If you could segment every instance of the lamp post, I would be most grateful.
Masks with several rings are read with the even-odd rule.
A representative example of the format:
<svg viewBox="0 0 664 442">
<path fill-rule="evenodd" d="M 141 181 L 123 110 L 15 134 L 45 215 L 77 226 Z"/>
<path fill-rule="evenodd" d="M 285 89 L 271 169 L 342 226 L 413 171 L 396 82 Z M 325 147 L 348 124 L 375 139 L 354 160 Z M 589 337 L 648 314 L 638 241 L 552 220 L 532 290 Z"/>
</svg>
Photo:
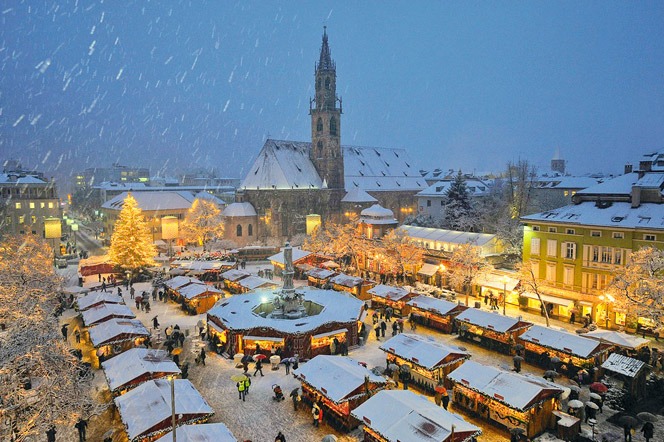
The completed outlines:
<svg viewBox="0 0 664 442">
<path fill-rule="evenodd" d="M 501 281 L 503 284 L 503 315 L 506 315 L 506 287 L 508 280 L 507 276 L 503 276 L 501 279 Z"/>
</svg>

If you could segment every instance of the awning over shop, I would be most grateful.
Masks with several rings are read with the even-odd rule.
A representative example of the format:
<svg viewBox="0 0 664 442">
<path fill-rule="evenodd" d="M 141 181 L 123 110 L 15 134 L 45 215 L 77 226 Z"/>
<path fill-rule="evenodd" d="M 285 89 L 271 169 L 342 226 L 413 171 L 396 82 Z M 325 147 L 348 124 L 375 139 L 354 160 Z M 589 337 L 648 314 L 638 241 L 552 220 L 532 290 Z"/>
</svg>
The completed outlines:
<svg viewBox="0 0 664 442">
<path fill-rule="evenodd" d="M 575 301 L 572 300 L 561 298 L 543 294 L 540 295 L 543 302 L 564 306 L 571 307 Z M 539 300 L 537 294 L 530 292 L 524 292 L 521 296 L 531 299 Z"/>
<path fill-rule="evenodd" d="M 433 276 L 439 269 L 440 268 L 436 265 L 428 263 L 424 263 L 422 267 L 418 272 L 418 274 L 422 274 L 428 276 Z"/>
<path fill-rule="evenodd" d="M 489 273 L 480 277 L 479 277 L 476 284 L 480 286 L 486 287 L 502 291 L 502 290 L 513 291 L 519 283 L 519 279 L 514 278 L 504 275 L 497 274 L 493 273 Z"/>
<path fill-rule="evenodd" d="M 249 340 L 250 341 L 265 341 L 282 343 L 283 342 L 283 338 L 276 337 L 260 336 L 244 336 L 243 340 L 245 341 Z"/>
<path fill-rule="evenodd" d="M 332 331 L 315 335 L 312 336 L 313 339 L 318 339 L 336 335 L 343 333 L 347 333 L 349 331 L 345 328 L 341 329 L 339 329 Z"/>
</svg>

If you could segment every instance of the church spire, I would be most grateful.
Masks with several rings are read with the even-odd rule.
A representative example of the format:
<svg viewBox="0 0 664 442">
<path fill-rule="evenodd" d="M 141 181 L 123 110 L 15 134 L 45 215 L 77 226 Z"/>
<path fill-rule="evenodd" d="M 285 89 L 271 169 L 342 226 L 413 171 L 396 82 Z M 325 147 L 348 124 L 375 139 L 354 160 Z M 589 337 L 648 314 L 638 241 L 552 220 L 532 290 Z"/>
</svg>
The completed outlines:
<svg viewBox="0 0 664 442">
<path fill-rule="evenodd" d="M 322 43 L 320 53 L 319 62 L 317 66 L 316 65 L 316 70 L 335 70 L 335 65 L 331 58 L 331 55 L 328 42 L 328 37 L 326 31 L 326 26 L 324 26 L 324 31 L 322 39 Z"/>
</svg>

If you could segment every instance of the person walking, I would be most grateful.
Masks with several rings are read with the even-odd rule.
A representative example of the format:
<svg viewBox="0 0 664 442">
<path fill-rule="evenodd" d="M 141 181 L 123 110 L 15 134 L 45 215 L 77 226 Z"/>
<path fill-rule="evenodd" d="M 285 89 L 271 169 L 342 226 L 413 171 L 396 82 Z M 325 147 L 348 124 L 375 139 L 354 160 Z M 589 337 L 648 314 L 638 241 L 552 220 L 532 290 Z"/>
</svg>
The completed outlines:
<svg viewBox="0 0 664 442">
<path fill-rule="evenodd" d="M 85 442 L 86 440 L 86 431 L 88 424 L 88 422 L 82 418 L 79 418 L 79 419 L 74 426 L 78 431 L 79 438 L 79 442 Z"/>
<path fill-rule="evenodd" d="M 392 324 L 392 336 L 396 336 L 398 332 L 398 325 L 397 321 L 394 321 Z"/>
<path fill-rule="evenodd" d="M 314 403 L 312 408 L 313 426 L 318 427 L 319 427 L 319 420 L 321 416 L 321 411 L 317 403 Z"/>
<path fill-rule="evenodd" d="M 654 427 L 653 423 L 649 422 L 645 422 L 641 430 L 646 441 L 646 442 L 650 442 L 650 441 L 654 436 Z"/>
<path fill-rule="evenodd" d="M 376 340 L 380 340 L 380 337 L 381 327 L 379 323 L 377 323 L 374 325 L 375 337 L 376 335 Z"/>
<path fill-rule="evenodd" d="M 281 431 L 280 430 L 275 438 L 275 442 L 286 442 L 286 441 L 285 437 Z"/>
<path fill-rule="evenodd" d="M 387 328 L 387 325 L 385 321 L 383 319 L 380 324 L 381 333 L 381 337 L 385 337 L 385 333 Z"/>
<path fill-rule="evenodd" d="M 264 376 L 262 370 L 262 363 L 260 359 L 256 361 L 255 366 L 255 371 L 253 375 L 255 377 L 257 373 L 259 373 L 260 371 L 261 376 Z"/>
<path fill-rule="evenodd" d="M 152 320 L 153 324 L 153 328 L 158 329 L 160 325 L 158 321 L 158 316 L 156 315 Z"/>
<path fill-rule="evenodd" d="M 68 333 L 68 324 L 64 324 L 61 328 L 61 331 L 64 341 L 67 341 Z"/>
<path fill-rule="evenodd" d="M 203 366 L 205 366 L 205 361 L 206 355 L 205 350 L 206 349 L 202 348 L 201 349 L 199 356 L 200 361 Z"/>
<path fill-rule="evenodd" d="M 102 292 L 106 292 L 106 282 L 104 282 L 106 281 L 102 282 L 101 289 Z"/>
<path fill-rule="evenodd" d="M 244 386 L 245 388 L 244 392 L 245 396 L 249 393 L 249 390 L 251 385 L 251 381 L 249 377 L 248 377 L 242 382 L 244 382 Z"/>
<path fill-rule="evenodd" d="M 287 376 L 290 372 L 290 368 L 291 362 L 289 358 L 288 357 L 285 361 L 284 359 L 284 363 L 286 374 Z"/>
<path fill-rule="evenodd" d="M 135 290 L 133 286 L 129 289 L 130 295 L 130 299 L 134 299 L 135 297 Z"/>
<path fill-rule="evenodd" d="M 52 426 L 46 431 L 47 441 L 48 442 L 55 442 L 56 440 L 55 435 L 56 437 L 56 430 L 54 426 Z"/>
<path fill-rule="evenodd" d="M 80 344 L 81 340 L 81 335 L 79 330 L 77 329 L 76 329 L 74 334 L 75 338 L 75 342 L 78 344 Z"/>
<path fill-rule="evenodd" d="M 298 388 L 295 388 L 295 389 L 291 391 L 290 396 L 292 400 L 293 404 L 293 407 L 294 411 L 297 411 L 298 407 L 298 403 L 300 400 L 299 391 L 298 393 Z"/>
<path fill-rule="evenodd" d="M 445 410 L 447 410 L 449 405 L 450 399 L 448 391 L 445 389 L 443 389 L 442 396 L 442 405 Z"/>
<path fill-rule="evenodd" d="M 245 397 L 246 395 L 245 390 L 246 392 L 245 381 L 243 380 L 241 381 L 239 381 L 236 385 L 239 395 L 239 400 L 245 401 Z"/>
</svg>

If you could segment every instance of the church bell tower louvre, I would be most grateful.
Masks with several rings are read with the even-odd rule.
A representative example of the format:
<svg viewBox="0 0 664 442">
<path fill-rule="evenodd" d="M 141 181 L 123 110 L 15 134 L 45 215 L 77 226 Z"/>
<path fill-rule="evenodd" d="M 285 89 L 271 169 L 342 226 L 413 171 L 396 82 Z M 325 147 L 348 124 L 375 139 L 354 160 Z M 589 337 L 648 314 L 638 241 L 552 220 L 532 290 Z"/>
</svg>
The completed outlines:
<svg viewBox="0 0 664 442">
<path fill-rule="evenodd" d="M 325 187 L 332 189 L 344 189 L 344 174 L 343 157 L 340 140 L 341 136 L 341 126 L 342 100 L 336 94 L 336 67 L 330 52 L 326 27 L 324 28 L 319 60 L 315 67 L 315 97 L 310 100 L 310 107 L 312 138 L 310 157 Z"/>
</svg>

